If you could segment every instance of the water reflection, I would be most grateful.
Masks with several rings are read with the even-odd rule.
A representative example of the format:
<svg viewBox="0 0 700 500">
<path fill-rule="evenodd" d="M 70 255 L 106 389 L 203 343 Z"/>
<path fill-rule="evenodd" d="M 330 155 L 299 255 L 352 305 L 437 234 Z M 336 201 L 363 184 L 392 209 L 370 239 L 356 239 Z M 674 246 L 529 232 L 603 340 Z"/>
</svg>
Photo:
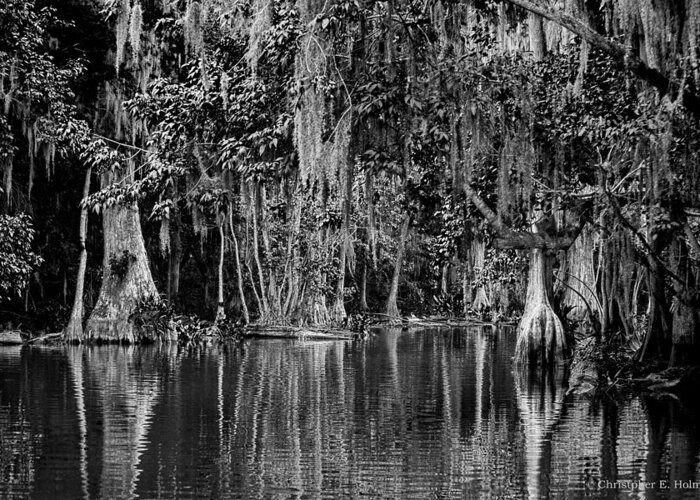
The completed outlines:
<svg viewBox="0 0 700 500">
<path fill-rule="evenodd" d="M 411 333 L 388 330 L 363 343 L 268 341 L 250 342 L 244 349 L 156 347 L 1 348 L 0 358 L 0 497 L 73 498 L 278 498 L 301 497 L 458 498 L 511 497 L 518 498 L 695 498 L 700 489 L 675 487 L 675 481 L 700 481 L 698 410 L 686 402 L 642 397 L 594 401 L 566 394 L 564 374 L 513 370 L 511 359 L 514 344 L 511 331 L 443 329 Z M 633 481 L 668 482 L 670 488 L 639 490 Z"/>
<path fill-rule="evenodd" d="M 526 471 L 527 491 L 529 498 L 549 497 L 552 468 L 552 437 L 561 419 L 564 406 L 564 398 L 566 391 L 565 374 L 562 368 L 555 371 L 530 370 L 526 367 L 520 367 L 514 371 L 515 386 L 522 428 L 525 439 Z"/>
</svg>

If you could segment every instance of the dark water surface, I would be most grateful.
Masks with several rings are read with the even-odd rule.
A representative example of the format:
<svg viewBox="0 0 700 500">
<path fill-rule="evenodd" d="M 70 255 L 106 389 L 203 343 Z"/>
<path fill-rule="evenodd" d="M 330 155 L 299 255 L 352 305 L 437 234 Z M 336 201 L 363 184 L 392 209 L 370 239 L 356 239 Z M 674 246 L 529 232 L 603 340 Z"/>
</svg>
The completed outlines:
<svg viewBox="0 0 700 500">
<path fill-rule="evenodd" d="M 294 498 L 298 497 L 453 498 L 700 498 L 700 418 L 689 402 L 626 396 L 615 401 L 593 402 L 566 394 L 563 376 L 541 378 L 512 370 L 513 332 L 472 329 L 444 329 L 412 332 L 385 331 L 362 343 L 260 340 L 248 342 L 244 348 L 115 347 L 0 348 L 0 497 L 71 498 Z"/>
</svg>

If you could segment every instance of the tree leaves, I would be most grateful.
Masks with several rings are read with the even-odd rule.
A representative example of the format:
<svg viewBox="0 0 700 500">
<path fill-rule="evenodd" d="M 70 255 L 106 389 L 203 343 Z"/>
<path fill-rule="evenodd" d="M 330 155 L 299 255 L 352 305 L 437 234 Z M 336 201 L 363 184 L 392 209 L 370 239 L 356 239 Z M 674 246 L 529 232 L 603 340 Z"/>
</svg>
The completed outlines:
<svg viewBox="0 0 700 500">
<path fill-rule="evenodd" d="M 42 262 L 42 258 L 32 251 L 32 245 L 35 234 L 30 217 L 24 213 L 14 216 L 0 214 L 0 302 L 19 297 L 27 285 L 31 274 Z"/>
</svg>

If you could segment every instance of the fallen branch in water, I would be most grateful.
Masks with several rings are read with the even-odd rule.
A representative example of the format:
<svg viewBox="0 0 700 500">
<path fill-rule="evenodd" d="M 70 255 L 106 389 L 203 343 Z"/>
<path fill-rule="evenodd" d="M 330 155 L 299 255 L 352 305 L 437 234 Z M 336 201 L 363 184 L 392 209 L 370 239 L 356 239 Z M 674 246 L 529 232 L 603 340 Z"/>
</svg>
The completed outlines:
<svg viewBox="0 0 700 500">
<path fill-rule="evenodd" d="M 502 326 L 513 326 L 517 324 L 516 322 L 504 321 L 488 321 L 475 318 L 461 318 L 446 316 L 433 316 L 422 318 L 414 316 L 402 317 L 394 317 L 381 313 L 366 313 L 369 315 L 387 317 L 387 320 L 381 320 L 372 323 L 375 326 L 385 324 L 389 326 L 401 326 L 410 328 L 417 327 L 432 327 L 453 326 L 451 327 L 490 326 L 495 327 Z"/>
<path fill-rule="evenodd" d="M 257 337 L 303 339 L 332 340 L 350 340 L 357 334 L 349 330 L 339 330 L 326 328 L 306 327 L 301 327 L 266 325 L 252 325 L 246 328 L 246 336 Z"/>
<path fill-rule="evenodd" d="M 63 336 L 63 333 L 59 332 L 57 333 L 52 333 L 37 337 L 32 338 L 27 341 L 28 344 L 35 343 L 44 343 L 47 341 L 59 338 Z"/>
</svg>

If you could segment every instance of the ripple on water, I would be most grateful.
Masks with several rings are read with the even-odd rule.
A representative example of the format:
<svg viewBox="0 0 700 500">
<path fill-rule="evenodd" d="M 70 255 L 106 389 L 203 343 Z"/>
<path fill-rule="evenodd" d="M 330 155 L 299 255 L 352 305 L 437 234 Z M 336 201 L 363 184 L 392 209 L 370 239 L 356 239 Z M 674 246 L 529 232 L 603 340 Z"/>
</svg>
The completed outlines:
<svg viewBox="0 0 700 500">
<path fill-rule="evenodd" d="M 160 347 L 73 347 L 62 349 L 22 348 L 0 349 L 0 497 L 95 498 L 519 498 L 644 497 L 632 481 L 699 480 L 700 420 L 693 404 L 637 397 L 592 401 L 567 396 L 564 376 L 523 373 L 512 368 L 513 331 L 445 329 L 410 332 L 387 330 L 362 343 L 271 340 L 247 342 L 245 349 Z M 694 498 L 698 490 L 673 488 L 653 492 L 658 498 Z"/>
</svg>

